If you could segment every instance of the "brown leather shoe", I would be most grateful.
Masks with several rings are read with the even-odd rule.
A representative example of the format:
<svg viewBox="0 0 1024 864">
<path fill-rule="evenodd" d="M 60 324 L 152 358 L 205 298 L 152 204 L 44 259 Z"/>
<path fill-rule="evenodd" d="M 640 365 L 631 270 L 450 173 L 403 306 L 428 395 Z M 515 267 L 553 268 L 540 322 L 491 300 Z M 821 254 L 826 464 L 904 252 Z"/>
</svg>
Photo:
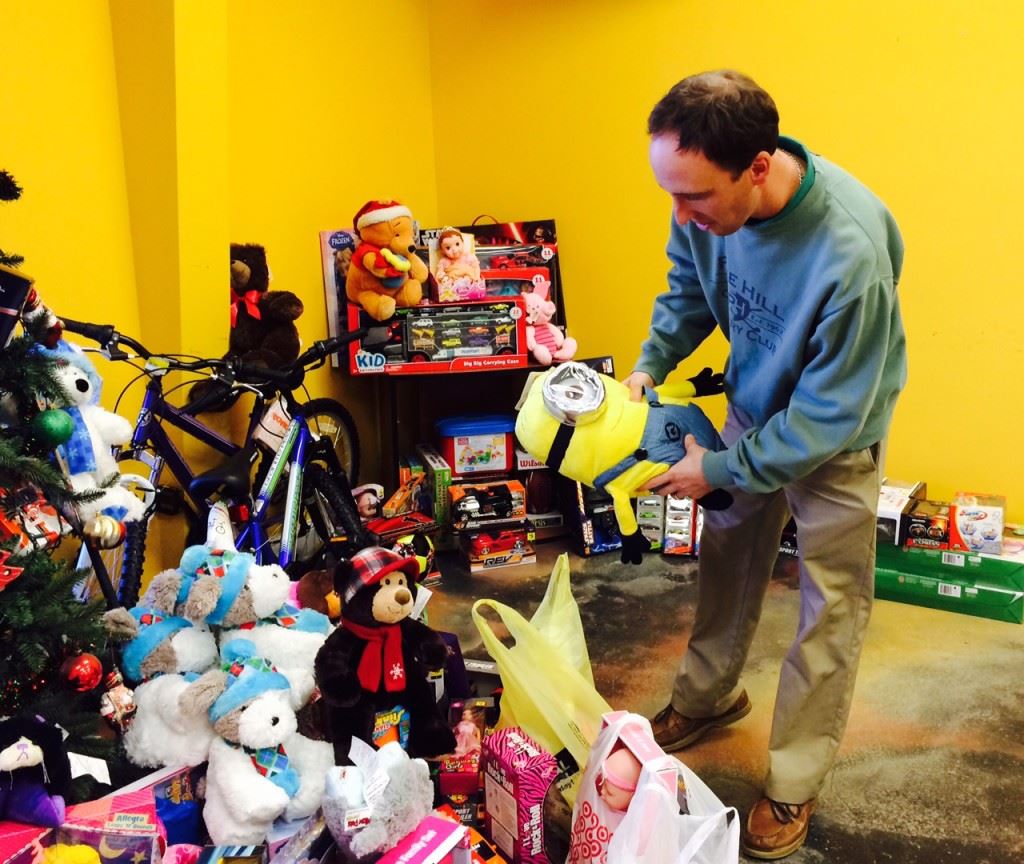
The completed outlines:
<svg viewBox="0 0 1024 864">
<path fill-rule="evenodd" d="M 759 859 L 774 860 L 786 857 L 802 846 L 807 836 L 810 818 L 815 808 L 815 799 L 799 804 L 792 804 L 775 801 L 766 797 L 756 803 L 748 815 L 742 841 L 742 850 L 745 855 Z"/>
<path fill-rule="evenodd" d="M 655 741 L 664 751 L 672 751 L 682 749 L 697 741 L 712 729 L 726 726 L 746 716 L 751 711 L 751 703 L 743 690 L 731 707 L 720 714 L 705 718 L 689 718 L 676 711 L 670 704 L 655 716 L 651 721 L 652 730 Z"/>
</svg>

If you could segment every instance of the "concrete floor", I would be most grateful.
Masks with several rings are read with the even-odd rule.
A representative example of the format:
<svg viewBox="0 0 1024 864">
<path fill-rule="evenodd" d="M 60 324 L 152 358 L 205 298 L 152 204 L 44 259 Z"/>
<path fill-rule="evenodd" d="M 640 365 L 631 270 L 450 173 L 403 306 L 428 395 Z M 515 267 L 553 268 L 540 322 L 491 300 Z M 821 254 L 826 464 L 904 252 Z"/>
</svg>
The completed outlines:
<svg viewBox="0 0 1024 864">
<path fill-rule="evenodd" d="M 806 846 L 786 860 L 792 864 L 895 862 L 904 864 L 1004 864 L 1024 861 L 1024 633 L 1022 626 L 878 600 L 868 632 L 849 725 L 836 766 L 821 793 Z M 621 566 L 615 553 L 588 559 L 570 555 L 574 593 L 579 603 L 598 689 L 612 706 L 651 716 L 668 701 L 675 668 L 688 640 L 696 598 L 695 564 L 650 553 L 640 567 Z M 795 563 L 779 562 L 743 679 L 754 709 L 742 722 L 715 732 L 679 755 L 727 804 L 738 807 L 742 816 L 760 794 L 778 670 L 797 625 L 798 603 Z M 560 545 L 557 541 L 538 545 L 538 563 L 470 576 L 455 557 L 441 555 L 443 579 L 428 607 L 432 627 L 457 633 L 466 656 L 487 657 L 468 613 L 473 599 L 487 597 L 505 602 L 529 617 L 540 601 Z"/>
</svg>

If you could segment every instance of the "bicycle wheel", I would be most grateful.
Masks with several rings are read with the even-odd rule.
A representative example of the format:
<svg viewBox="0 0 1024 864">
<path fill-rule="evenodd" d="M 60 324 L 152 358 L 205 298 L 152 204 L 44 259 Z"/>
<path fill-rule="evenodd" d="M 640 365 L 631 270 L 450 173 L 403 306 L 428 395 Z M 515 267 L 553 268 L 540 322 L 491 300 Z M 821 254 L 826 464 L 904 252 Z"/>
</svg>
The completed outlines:
<svg viewBox="0 0 1024 864">
<path fill-rule="evenodd" d="M 332 477 L 323 465 L 312 463 L 304 468 L 302 499 L 292 563 L 288 566 L 289 573 L 294 579 L 321 561 L 326 545 L 333 539 L 345 537 L 346 552 L 360 548 L 366 543 L 366 535 L 351 495 L 342 485 Z M 279 552 L 280 534 L 280 522 L 268 530 L 272 543 Z"/>
<path fill-rule="evenodd" d="M 119 576 L 117 591 L 119 600 L 127 608 L 133 608 L 138 602 L 143 573 L 149 520 L 148 518 L 125 524 L 126 534 L 124 542 L 116 551 L 120 552 L 120 570 L 111 572 Z"/>
<path fill-rule="evenodd" d="M 327 439 L 331 444 L 341 466 L 348 478 L 349 484 L 354 488 L 358 483 L 359 464 L 361 455 L 357 429 L 350 413 L 341 403 L 329 398 L 318 398 L 310 401 L 303 408 L 310 431 L 319 439 Z"/>
</svg>

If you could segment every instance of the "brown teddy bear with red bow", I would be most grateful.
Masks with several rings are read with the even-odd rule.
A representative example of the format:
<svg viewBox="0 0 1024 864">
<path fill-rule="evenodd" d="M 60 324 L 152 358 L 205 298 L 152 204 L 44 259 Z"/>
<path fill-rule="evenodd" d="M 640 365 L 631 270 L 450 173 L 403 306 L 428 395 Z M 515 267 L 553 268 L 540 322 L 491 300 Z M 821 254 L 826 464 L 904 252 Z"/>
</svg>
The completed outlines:
<svg viewBox="0 0 1024 864">
<path fill-rule="evenodd" d="M 336 764 L 347 765 L 352 736 L 378 746 L 397 739 L 412 757 L 434 757 L 455 751 L 455 739 L 437 705 L 434 689 L 427 678 L 428 672 L 443 668 L 448 650 L 439 634 L 410 616 L 415 607 L 419 564 L 413 559 L 379 547 L 369 547 L 335 568 L 335 587 L 342 600 L 341 625 L 328 638 L 315 659 L 315 676 L 325 705 L 327 737 L 333 742 Z"/>
<path fill-rule="evenodd" d="M 288 368 L 298 357 L 301 343 L 295 322 L 305 309 L 299 297 L 290 291 L 269 290 L 270 272 L 264 247 L 257 244 L 230 244 L 230 316 L 229 349 L 224 358 L 236 358 L 246 363 L 277 370 Z M 189 397 L 194 406 L 203 396 L 203 410 L 226 410 L 236 399 L 238 394 L 232 394 L 226 385 L 213 380 L 199 382 L 190 389 Z"/>
</svg>

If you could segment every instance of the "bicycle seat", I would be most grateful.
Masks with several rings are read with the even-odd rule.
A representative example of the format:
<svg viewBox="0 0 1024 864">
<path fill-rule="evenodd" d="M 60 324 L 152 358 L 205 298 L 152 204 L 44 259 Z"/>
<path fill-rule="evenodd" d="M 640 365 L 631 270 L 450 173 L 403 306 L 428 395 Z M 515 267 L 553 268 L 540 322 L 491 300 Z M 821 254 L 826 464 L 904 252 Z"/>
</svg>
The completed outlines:
<svg viewBox="0 0 1024 864">
<path fill-rule="evenodd" d="M 217 493 L 234 501 L 241 501 L 248 498 L 250 491 L 250 469 L 256 450 L 256 445 L 252 443 L 217 466 L 194 477 L 189 486 L 189 493 L 195 499 L 206 499 Z"/>
</svg>

